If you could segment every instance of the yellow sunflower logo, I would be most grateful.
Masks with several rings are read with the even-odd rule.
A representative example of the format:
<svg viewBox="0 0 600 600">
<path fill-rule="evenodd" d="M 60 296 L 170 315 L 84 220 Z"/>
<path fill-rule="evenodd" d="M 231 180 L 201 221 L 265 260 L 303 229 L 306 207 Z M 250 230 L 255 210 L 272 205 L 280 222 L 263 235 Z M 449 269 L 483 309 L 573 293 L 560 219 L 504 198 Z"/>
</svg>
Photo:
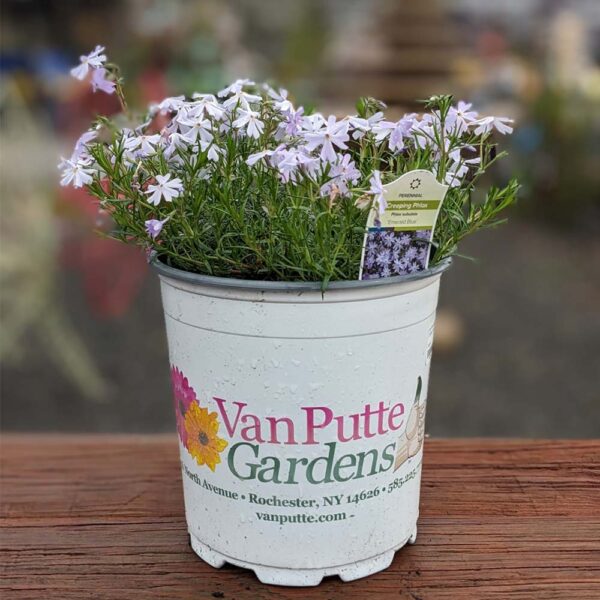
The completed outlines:
<svg viewBox="0 0 600 600">
<path fill-rule="evenodd" d="M 221 462 L 220 454 L 228 445 L 227 441 L 218 437 L 219 423 L 216 412 L 209 413 L 208 409 L 202 408 L 194 401 L 189 407 L 185 415 L 185 429 L 187 433 L 187 449 L 200 466 L 207 465 L 214 473 L 216 465 Z"/>
</svg>

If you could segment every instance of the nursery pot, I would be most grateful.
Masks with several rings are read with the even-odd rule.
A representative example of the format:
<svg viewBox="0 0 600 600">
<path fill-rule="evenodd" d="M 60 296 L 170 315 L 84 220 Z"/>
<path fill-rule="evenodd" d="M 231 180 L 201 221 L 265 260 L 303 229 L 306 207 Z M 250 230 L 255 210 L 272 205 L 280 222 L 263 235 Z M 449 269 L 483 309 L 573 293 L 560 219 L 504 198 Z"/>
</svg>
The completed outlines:
<svg viewBox="0 0 600 600">
<path fill-rule="evenodd" d="M 451 261 L 414 275 L 376 280 L 331 283 L 323 293 L 319 284 L 247 281 L 197 275 L 174 269 L 154 260 L 161 281 L 179 437 L 186 517 L 193 550 L 207 563 L 219 568 L 227 562 L 254 570 L 263 583 L 303 586 L 317 585 L 325 575 L 338 575 L 346 582 L 386 569 L 399 547 L 416 540 L 427 386 L 440 277 Z"/>
</svg>

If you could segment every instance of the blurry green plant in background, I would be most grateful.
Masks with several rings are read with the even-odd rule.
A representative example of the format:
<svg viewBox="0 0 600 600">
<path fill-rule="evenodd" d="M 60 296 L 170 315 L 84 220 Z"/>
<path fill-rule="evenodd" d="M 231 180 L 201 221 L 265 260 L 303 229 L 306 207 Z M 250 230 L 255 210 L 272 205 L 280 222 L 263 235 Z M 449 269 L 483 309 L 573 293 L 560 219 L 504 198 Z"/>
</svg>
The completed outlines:
<svg viewBox="0 0 600 600">
<path fill-rule="evenodd" d="M 580 94 L 546 86 L 526 109 L 524 128 L 517 139 L 513 159 L 513 164 L 523 182 L 526 200 L 521 203 L 521 211 L 525 214 L 547 222 L 565 226 L 577 226 L 587 230 L 600 216 L 600 115 L 597 100 Z"/>
</svg>

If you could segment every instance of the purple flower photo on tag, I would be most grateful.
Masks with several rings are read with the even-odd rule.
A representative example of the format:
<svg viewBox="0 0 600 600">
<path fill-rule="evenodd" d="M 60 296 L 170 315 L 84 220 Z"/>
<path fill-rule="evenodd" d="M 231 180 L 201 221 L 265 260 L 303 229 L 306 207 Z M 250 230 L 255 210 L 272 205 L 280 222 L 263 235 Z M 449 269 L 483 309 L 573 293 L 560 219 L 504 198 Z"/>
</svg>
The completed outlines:
<svg viewBox="0 0 600 600">
<path fill-rule="evenodd" d="M 369 230 L 367 236 L 362 279 L 376 279 L 419 272 L 427 268 L 431 230 L 403 231 L 394 231 L 391 227 Z"/>
</svg>

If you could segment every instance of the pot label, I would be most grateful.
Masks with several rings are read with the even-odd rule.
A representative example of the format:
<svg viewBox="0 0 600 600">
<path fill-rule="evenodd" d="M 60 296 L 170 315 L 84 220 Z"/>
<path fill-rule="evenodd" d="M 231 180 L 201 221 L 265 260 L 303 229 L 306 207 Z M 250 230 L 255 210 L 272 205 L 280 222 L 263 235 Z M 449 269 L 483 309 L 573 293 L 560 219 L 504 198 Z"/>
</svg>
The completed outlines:
<svg viewBox="0 0 600 600">
<path fill-rule="evenodd" d="M 256 480 L 260 482 L 288 485 L 308 483 L 315 485 L 359 479 L 382 473 L 398 466 L 398 449 L 396 440 L 381 447 L 380 440 L 389 440 L 389 435 L 404 430 L 408 439 L 414 438 L 419 429 L 419 438 L 422 442 L 424 421 L 424 404 L 420 402 L 422 380 L 420 375 L 416 383 L 415 399 L 411 406 L 406 407 L 404 403 L 366 402 L 360 411 L 349 414 L 337 414 L 327 406 L 299 406 L 296 416 L 262 416 L 254 413 L 249 403 L 212 397 L 217 410 L 211 411 L 201 403 L 187 379 L 177 367 L 171 367 L 178 432 L 181 442 L 198 466 L 206 466 L 212 473 L 224 461 L 228 470 L 239 480 Z M 264 451 L 270 446 L 291 446 L 308 447 L 310 456 L 283 460 Z M 370 439 L 368 450 L 355 453 L 348 450 L 352 442 L 361 442 L 361 450 Z M 407 456 L 414 456 L 421 447 L 419 442 Z M 313 446 L 321 446 L 322 452 L 315 454 Z"/>
<path fill-rule="evenodd" d="M 369 213 L 363 245 L 359 279 L 375 279 L 418 272 L 428 268 L 433 233 L 440 209 L 448 187 L 439 183 L 431 171 L 421 170 L 414 170 L 383 186 L 384 194 L 387 204 L 384 212 L 380 214 L 374 205 Z"/>
<path fill-rule="evenodd" d="M 231 500 L 247 503 L 256 510 L 256 519 L 265 521 L 274 520 L 281 524 L 304 518 L 307 523 L 320 522 L 319 509 L 335 506 L 347 509 L 381 495 L 392 494 L 419 474 L 420 459 L 402 476 L 396 476 L 396 471 L 421 451 L 424 437 L 425 400 L 421 398 L 422 378 L 418 377 L 411 402 L 368 402 L 351 414 L 338 414 L 330 407 L 323 405 L 298 405 L 295 415 L 268 415 L 255 413 L 248 402 L 213 397 L 211 403 L 217 410 L 211 410 L 200 400 L 184 375 L 176 366 L 171 371 L 178 432 L 181 443 L 190 460 L 183 460 L 183 473 L 186 478 L 207 492 Z M 325 484 L 344 483 L 352 480 L 363 480 L 359 493 L 326 493 L 321 497 L 294 496 L 289 493 L 295 486 L 300 490 Z M 307 512 L 290 515 L 266 512 L 269 507 L 303 509 Z M 254 492 L 244 493 L 239 491 L 236 482 L 252 482 Z M 371 477 L 389 472 L 383 487 L 381 476 L 368 483 Z M 260 493 L 260 484 L 268 484 L 270 493 L 266 495 Z M 280 486 L 281 494 L 272 494 L 273 484 Z M 214 480 L 211 472 L 216 475 L 223 471 L 227 472 Z M 344 518 L 352 518 L 351 512 L 343 511 Z"/>
</svg>

